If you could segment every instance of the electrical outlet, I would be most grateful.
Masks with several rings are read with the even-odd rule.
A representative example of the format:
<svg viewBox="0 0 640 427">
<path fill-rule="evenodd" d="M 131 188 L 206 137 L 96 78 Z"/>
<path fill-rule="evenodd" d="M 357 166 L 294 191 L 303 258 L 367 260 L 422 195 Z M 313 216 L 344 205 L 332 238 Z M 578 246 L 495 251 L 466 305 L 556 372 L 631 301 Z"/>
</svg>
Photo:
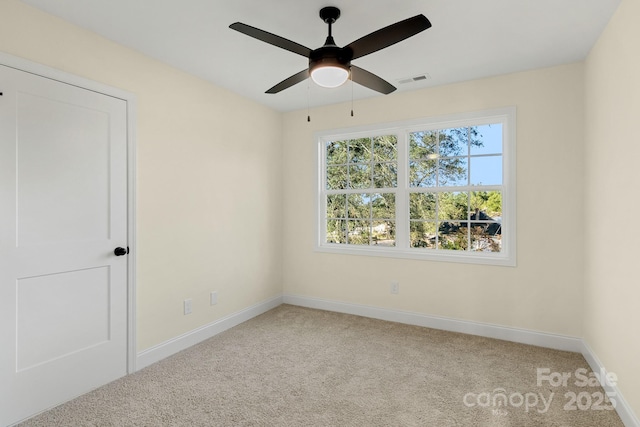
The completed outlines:
<svg viewBox="0 0 640 427">
<path fill-rule="evenodd" d="M 216 305 L 218 301 L 218 295 L 217 291 L 214 291 L 210 293 L 210 305 Z"/>
<path fill-rule="evenodd" d="M 394 281 L 390 283 L 390 292 L 393 294 L 399 294 L 399 282 L 395 281 Z"/>
<path fill-rule="evenodd" d="M 184 300 L 184 315 L 187 315 L 192 313 L 192 299 L 188 299 Z"/>
</svg>

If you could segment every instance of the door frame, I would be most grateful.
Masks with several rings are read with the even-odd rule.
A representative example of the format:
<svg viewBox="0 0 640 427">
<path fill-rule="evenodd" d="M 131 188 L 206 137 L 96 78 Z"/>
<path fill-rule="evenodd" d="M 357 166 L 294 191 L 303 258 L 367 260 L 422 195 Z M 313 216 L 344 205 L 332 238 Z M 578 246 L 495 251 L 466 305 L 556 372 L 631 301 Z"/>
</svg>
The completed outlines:
<svg viewBox="0 0 640 427">
<path fill-rule="evenodd" d="M 127 281 L 127 375 L 136 371 L 136 273 L 137 262 L 136 228 L 136 194 L 137 190 L 136 179 L 137 175 L 136 146 L 136 98 L 134 94 L 118 88 L 113 87 L 19 57 L 0 52 L 0 64 L 15 69 L 120 99 L 126 102 L 127 118 L 127 243 L 130 249 L 128 256 Z"/>
</svg>

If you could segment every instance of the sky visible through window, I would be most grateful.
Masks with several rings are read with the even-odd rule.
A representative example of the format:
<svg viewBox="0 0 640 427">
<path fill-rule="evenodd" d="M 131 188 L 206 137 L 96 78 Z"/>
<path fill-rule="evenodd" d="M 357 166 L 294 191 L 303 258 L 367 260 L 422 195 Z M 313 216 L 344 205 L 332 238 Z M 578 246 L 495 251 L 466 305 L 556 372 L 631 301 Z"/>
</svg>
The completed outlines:
<svg viewBox="0 0 640 427">
<path fill-rule="evenodd" d="M 490 157 L 473 158 L 470 167 L 471 185 L 498 185 L 502 184 L 502 156 L 494 156 Z M 472 146 L 470 152 L 471 156 L 486 154 L 502 154 L 502 124 L 492 124 L 490 125 L 482 125 L 477 127 L 483 146 L 479 147 Z"/>
</svg>

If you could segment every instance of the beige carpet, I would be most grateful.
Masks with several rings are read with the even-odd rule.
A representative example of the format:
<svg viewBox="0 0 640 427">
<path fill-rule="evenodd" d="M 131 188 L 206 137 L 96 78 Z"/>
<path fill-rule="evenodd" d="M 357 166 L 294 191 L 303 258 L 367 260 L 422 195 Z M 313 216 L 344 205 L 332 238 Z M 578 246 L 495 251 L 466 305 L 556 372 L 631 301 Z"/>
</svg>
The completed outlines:
<svg viewBox="0 0 640 427">
<path fill-rule="evenodd" d="M 282 306 L 180 353 L 29 420 L 24 426 L 434 426 L 565 426 L 587 427 L 624 426 L 617 415 L 604 401 L 600 410 L 594 407 L 602 388 L 576 385 L 575 370 L 589 367 L 581 355 L 484 338 L 286 305 Z M 548 368 L 550 373 L 571 373 L 567 386 L 552 387 L 547 380 L 537 386 L 537 368 Z M 582 394 L 579 403 L 572 404 L 566 393 Z M 506 395 L 506 405 L 500 397 L 501 392 Z"/>
</svg>

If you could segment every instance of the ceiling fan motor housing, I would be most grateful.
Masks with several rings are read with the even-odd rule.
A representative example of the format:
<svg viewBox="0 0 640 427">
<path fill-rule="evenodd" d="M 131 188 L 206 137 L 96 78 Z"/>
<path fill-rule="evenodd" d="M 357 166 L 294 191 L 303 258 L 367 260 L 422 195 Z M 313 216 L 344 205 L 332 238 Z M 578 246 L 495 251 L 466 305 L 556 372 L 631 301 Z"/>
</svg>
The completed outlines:
<svg viewBox="0 0 640 427">
<path fill-rule="evenodd" d="M 339 46 L 324 44 L 326 45 L 311 52 L 309 60 L 309 69 L 312 70 L 317 67 L 328 66 L 336 66 L 344 68 L 348 70 L 349 69 L 351 60 L 353 56 L 352 50 L 338 47 Z"/>
</svg>

